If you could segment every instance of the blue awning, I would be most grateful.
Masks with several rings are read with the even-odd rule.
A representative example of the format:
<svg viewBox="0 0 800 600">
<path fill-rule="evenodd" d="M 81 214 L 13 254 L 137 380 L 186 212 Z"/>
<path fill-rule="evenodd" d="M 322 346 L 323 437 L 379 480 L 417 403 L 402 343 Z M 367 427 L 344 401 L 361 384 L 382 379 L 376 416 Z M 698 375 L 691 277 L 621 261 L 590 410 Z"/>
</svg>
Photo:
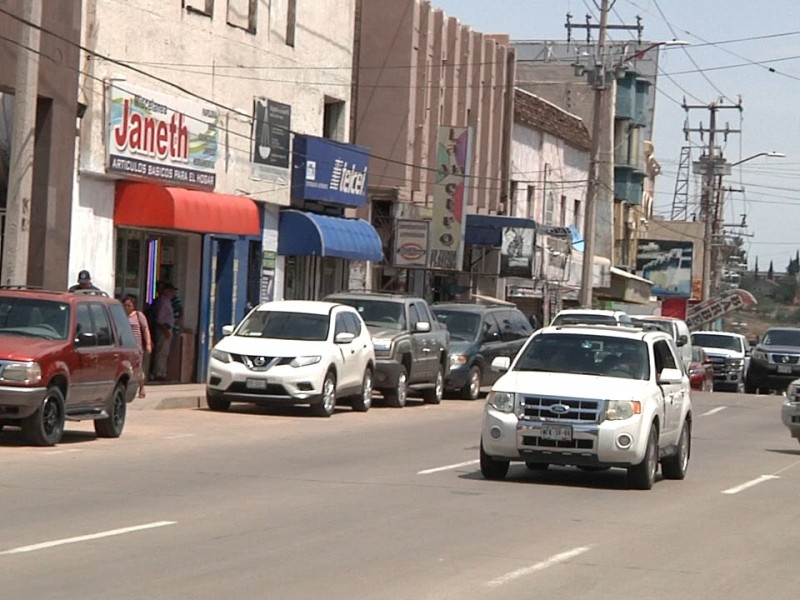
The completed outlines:
<svg viewBox="0 0 800 600">
<path fill-rule="evenodd" d="M 502 229 L 511 227 L 536 229 L 536 225 L 535 221 L 527 218 L 496 215 L 486 215 L 468 214 L 466 218 L 466 228 L 464 240 L 466 244 L 474 245 L 498 247 L 502 247 Z"/>
<path fill-rule="evenodd" d="M 362 219 L 336 217 L 294 210 L 282 210 L 280 214 L 278 248 L 278 254 L 286 256 L 313 256 L 336 257 L 354 260 L 380 261 L 383 256 L 381 241 L 377 232 L 371 224 Z"/>
</svg>

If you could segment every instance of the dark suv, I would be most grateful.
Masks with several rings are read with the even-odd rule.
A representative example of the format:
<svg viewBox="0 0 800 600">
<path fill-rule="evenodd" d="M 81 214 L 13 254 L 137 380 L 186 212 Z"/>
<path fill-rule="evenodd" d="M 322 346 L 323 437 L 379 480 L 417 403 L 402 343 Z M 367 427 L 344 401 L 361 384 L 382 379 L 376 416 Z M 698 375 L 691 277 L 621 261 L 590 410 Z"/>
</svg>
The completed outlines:
<svg viewBox="0 0 800 600">
<path fill-rule="evenodd" d="M 758 344 L 753 349 L 750 358 L 745 381 L 745 392 L 750 393 L 768 392 L 772 390 L 783 392 L 789 384 L 800 376 L 800 328 L 770 328 L 765 333 Z"/>
<path fill-rule="evenodd" d="M 137 386 L 135 374 L 141 366 L 141 356 L 124 309 L 120 302 L 99 291 L 55 292 L 0 286 L 0 430 L 5 425 L 20 426 L 28 443 L 41 446 L 57 445 L 62 436 L 66 420 L 94 420 L 95 431 L 99 437 L 117 438 L 122 433 L 126 415 L 126 404 L 134 398 Z"/>
<path fill-rule="evenodd" d="M 501 373 L 490 369 L 489 366 L 495 357 L 502 356 L 513 358 L 534 330 L 522 312 L 513 306 L 502 305 L 454 304 L 434 304 L 432 309 L 437 319 L 447 327 L 450 333 L 450 372 L 445 383 L 446 389 L 458 391 L 460 397 L 471 400 L 477 399 L 482 385 L 489 385 L 498 379 Z"/>
</svg>

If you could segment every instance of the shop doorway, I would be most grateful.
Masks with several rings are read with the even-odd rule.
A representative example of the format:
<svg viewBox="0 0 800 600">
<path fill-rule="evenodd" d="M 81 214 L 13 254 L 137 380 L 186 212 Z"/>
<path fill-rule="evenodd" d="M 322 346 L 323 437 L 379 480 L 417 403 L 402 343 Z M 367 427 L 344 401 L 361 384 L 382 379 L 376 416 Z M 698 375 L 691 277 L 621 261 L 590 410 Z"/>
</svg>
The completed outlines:
<svg viewBox="0 0 800 600">
<path fill-rule="evenodd" d="M 235 241 L 221 238 L 214 238 L 211 242 L 212 270 L 212 287 L 210 297 L 210 308 L 212 331 L 212 346 L 222 338 L 222 326 L 235 324 L 235 312 L 234 308 L 236 303 L 234 294 L 236 269 L 235 268 Z"/>
</svg>

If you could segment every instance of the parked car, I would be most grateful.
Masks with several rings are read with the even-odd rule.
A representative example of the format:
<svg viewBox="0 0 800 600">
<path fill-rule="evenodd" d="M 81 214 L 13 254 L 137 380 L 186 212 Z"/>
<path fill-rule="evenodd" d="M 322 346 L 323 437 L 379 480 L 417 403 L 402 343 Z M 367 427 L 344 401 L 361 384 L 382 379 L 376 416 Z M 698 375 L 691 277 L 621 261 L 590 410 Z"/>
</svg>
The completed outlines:
<svg viewBox="0 0 800 600">
<path fill-rule="evenodd" d="M 736 333 L 712 331 L 692 332 L 692 341 L 694 345 L 702 347 L 712 362 L 714 370 L 714 390 L 727 390 L 741 393 L 745 392 L 745 376 L 748 367 L 750 350 L 745 336 Z"/>
<path fill-rule="evenodd" d="M 687 370 L 692 360 L 692 343 L 690 331 L 685 321 L 677 318 L 664 316 L 648 315 L 634 318 L 635 322 L 651 324 L 655 324 L 671 335 L 675 341 L 684 366 Z"/>
<path fill-rule="evenodd" d="M 571 465 L 590 470 L 618 467 L 627 469 L 629 486 L 639 489 L 651 489 L 660 462 L 665 479 L 683 479 L 687 471 L 691 448 L 692 418 L 689 377 L 681 367 L 674 340 L 666 333 L 607 326 L 602 327 L 568 326 L 543 328 L 532 336 L 513 361 L 506 357 L 495 358 L 492 367 L 507 371 L 494 385 L 485 405 L 480 447 L 480 466 L 482 474 L 489 479 L 501 479 L 506 475 L 511 461 L 524 461 L 531 470 L 546 469 L 550 464 Z"/>
<path fill-rule="evenodd" d="M 369 332 L 358 312 L 348 306 L 316 301 L 277 301 L 264 303 L 251 310 L 237 327 L 227 326 L 223 328 L 224 337 L 211 351 L 206 391 L 208 407 L 215 411 L 227 411 L 232 401 L 262 405 L 281 404 L 288 405 L 310 405 L 315 415 L 329 418 L 340 401 L 348 401 L 355 411 L 365 412 L 371 407 L 375 356 Z"/>
<path fill-rule="evenodd" d="M 127 404 L 135 397 L 138 385 L 136 374 L 141 365 L 141 356 L 124 309 L 120 302 L 99 291 L 89 290 L 76 292 L 42 291 L 4 286 L 0 289 L 0 426 L 18 426 L 29 443 L 40 446 L 53 446 L 61 440 L 67 420 L 93 420 L 98 437 L 115 438 L 120 436 L 125 425 Z"/>
<path fill-rule="evenodd" d="M 633 326 L 633 322 L 628 314 L 622 311 L 597 309 L 564 309 L 557 314 L 553 319 L 550 326 L 558 326 L 579 324 L 602 325 Z"/>
<path fill-rule="evenodd" d="M 703 348 L 696 345 L 692 347 L 692 359 L 689 365 L 688 373 L 689 373 L 691 389 L 699 391 L 709 392 L 714 390 L 714 367 L 712 361 L 706 354 Z"/>
<path fill-rule="evenodd" d="M 748 393 L 768 393 L 772 391 L 784 391 L 789 384 L 800 376 L 800 328 L 776 327 L 767 330 L 759 342 L 752 351 L 745 379 L 745 388 Z"/>
<path fill-rule="evenodd" d="M 449 374 L 445 381 L 445 389 L 458 391 L 460 397 L 470 400 L 477 400 L 482 385 L 494 383 L 500 374 L 488 367 L 496 356 L 514 357 L 533 331 L 533 327 L 522 312 L 513 306 L 451 303 L 433 305 L 432 310 L 438 321 L 446 326 L 450 334 L 449 361 Z"/>
<path fill-rule="evenodd" d="M 789 430 L 791 436 L 800 442 L 800 379 L 796 379 L 789 384 L 786 390 L 785 397 L 782 406 L 782 422 Z"/>
<path fill-rule="evenodd" d="M 398 294 L 374 292 L 343 292 L 330 295 L 325 299 L 352 306 L 363 319 L 370 331 L 375 350 L 375 388 L 381 392 L 389 405 L 397 408 L 405 406 L 409 391 L 419 391 L 426 403 L 439 404 L 442 398 L 445 379 L 448 375 L 450 334 L 431 312 L 427 302 L 421 298 Z"/>
</svg>

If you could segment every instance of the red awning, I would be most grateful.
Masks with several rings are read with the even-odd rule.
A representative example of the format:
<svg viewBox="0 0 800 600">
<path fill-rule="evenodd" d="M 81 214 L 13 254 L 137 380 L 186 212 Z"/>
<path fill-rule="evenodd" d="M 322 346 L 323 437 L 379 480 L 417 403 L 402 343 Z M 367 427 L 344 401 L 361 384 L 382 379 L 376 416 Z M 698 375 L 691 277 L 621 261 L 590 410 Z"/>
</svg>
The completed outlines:
<svg viewBox="0 0 800 600">
<path fill-rule="evenodd" d="M 114 219 L 115 225 L 167 229 L 174 229 L 204 233 L 212 233 L 246 235 L 259 235 L 261 230 L 258 207 L 254 201 L 245 197 L 141 183 L 121 183 L 117 185 Z"/>
</svg>

